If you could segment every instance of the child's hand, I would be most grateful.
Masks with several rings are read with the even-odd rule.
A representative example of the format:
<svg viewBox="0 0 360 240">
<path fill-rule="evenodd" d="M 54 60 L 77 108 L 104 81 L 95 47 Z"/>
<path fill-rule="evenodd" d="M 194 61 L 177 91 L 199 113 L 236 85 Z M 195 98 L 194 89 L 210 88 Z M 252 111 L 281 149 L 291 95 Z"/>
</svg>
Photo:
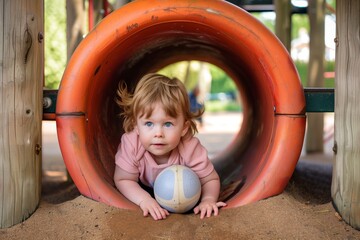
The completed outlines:
<svg viewBox="0 0 360 240">
<path fill-rule="evenodd" d="M 206 215 L 206 217 L 210 217 L 212 213 L 213 212 L 214 212 L 214 216 L 217 216 L 219 211 L 219 208 L 222 207 L 226 206 L 227 204 L 223 202 L 204 201 L 202 201 L 198 206 L 194 208 L 194 213 L 196 214 L 200 213 L 200 219 L 203 219 Z"/>
<path fill-rule="evenodd" d="M 149 213 L 153 218 L 155 220 L 167 219 L 166 218 L 167 215 L 168 217 L 169 213 L 166 209 L 164 209 L 157 203 L 155 199 L 151 198 L 147 198 L 141 202 L 140 203 L 139 205 L 143 212 L 144 217 L 148 216 Z"/>
</svg>

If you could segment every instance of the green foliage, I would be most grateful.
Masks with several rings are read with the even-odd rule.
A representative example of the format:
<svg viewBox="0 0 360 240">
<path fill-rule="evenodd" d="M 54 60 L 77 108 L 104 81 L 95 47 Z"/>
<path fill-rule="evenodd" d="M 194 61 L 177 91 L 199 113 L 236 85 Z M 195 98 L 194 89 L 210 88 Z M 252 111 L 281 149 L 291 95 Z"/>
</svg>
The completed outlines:
<svg viewBox="0 0 360 240">
<path fill-rule="evenodd" d="M 237 92 L 237 88 L 233 80 L 221 69 L 214 65 L 210 65 L 210 72 L 212 76 L 211 89 L 210 93 L 229 92 Z"/>
<path fill-rule="evenodd" d="M 210 93 L 237 93 L 237 88 L 233 80 L 220 68 L 214 65 L 205 62 L 191 61 L 182 61 L 167 66 L 159 71 L 158 72 L 165 75 L 169 77 L 176 77 L 183 81 L 185 85 L 188 90 L 193 89 L 194 86 L 198 84 L 200 71 L 200 67 L 205 67 L 210 70 L 211 78 L 211 84 Z M 241 105 L 236 101 L 230 100 L 226 101 L 214 100 L 206 101 L 205 104 L 206 111 L 212 112 L 231 111 L 241 111 Z M 188 76 L 186 76 L 188 72 Z"/>
<path fill-rule="evenodd" d="M 242 107 L 241 106 L 238 102 L 234 101 L 222 101 L 216 100 L 218 101 L 206 101 L 205 104 L 205 108 L 207 112 L 224 112 L 228 111 L 235 112 L 242 111 Z"/>
<path fill-rule="evenodd" d="M 164 75 L 165 75 L 171 78 L 176 77 L 182 81 L 185 77 L 186 73 L 187 62 L 183 61 L 184 62 L 179 62 L 172 64 L 169 65 L 162 69 L 157 72 Z"/>
<path fill-rule="evenodd" d="M 305 87 L 307 86 L 307 76 L 308 68 L 308 64 L 307 62 L 299 61 L 295 61 L 295 64 L 301 80 L 302 85 Z"/>
<path fill-rule="evenodd" d="M 301 80 L 303 86 L 306 87 L 307 85 L 308 64 L 308 63 L 300 61 L 296 61 L 295 64 Z M 326 61 L 325 64 L 325 71 L 328 72 L 334 72 L 335 68 L 335 62 L 331 61 Z M 330 88 L 334 88 L 335 79 L 333 78 L 326 78 L 328 79 L 324 79 L 324 87 Z"/>
<path fill-rule="evenodd" d="M 158 71 L 161 74 L 165 75 L 169 77 L 175 77 L 184 82 L 185 87 L 189 90 L 194 88 L 198 82 L 199 76 L 199 66 L 200 62 L 196 61 L 180 61 L 182 62 L 177 62 L 169 65 L 162 69 Z M 188 72 L 188 77 L 187 75 Z"/>
<path fill-rule="evenodd" d="M 327 61 L 325 64 L 325 71 L 328 72 L 334 72 L 335 70 L 335 62 L 333 61 Z M 324 87 L 329 88 L 334 88 L 335 86 L 335 78 L 329 78 L 325 79 L 325 82 Z"/>
<path fill-rule="evenodd" d="M 336 0 L 326 0 L 326 4 L 327 3 L 334 8 L 336 7 Z"/>
<path fill-rule="evenodd" d="M 237 88 L 234 82 L 223 70 L 216 66 L 208 63 L 195 61 L 181 61 L 183 62 L 178 62 L 167 66 L 159 71 L 159 73 L 163 74 L 169 77 L 176 77 L 183 81 L 187 89 L 192 89 L 198 83 L 199 79 L 199 75 L 201 64 L 206 64 L 210 71 L 212 78 L 211 85 L 211 89 L 210 93 L 229 92 L 236 92 Z M 186 77 L 187 70 L 189 75 Z"/>
<path fill-rule="evenodd" d="M 45 77 L 45 87 L 52 89 L 57 89 L 59 85 L 66 63 L 66 16 L 65 1 L 61 1 L 45 0 L 45 67 L 44 71 Z"/>
<path fill-rule="evenodd" d="M 237 87 L 234 81 L 220 68 L 214 65 L 210 65 L 210 72 L 212 77 L 210 93 L 237 93 L 238 91 Z M 231 100 L 225 101 L 216 100 L 214 101 L 205 101 L 205 107 L 206 111 L 211 112 L 238 111 L 242 111 L 242 106 L 236 101 Z"/>
<path fill-rule="evenodd" d="M 255 12 L 251 14 L 256 18 L 263 24 L 272 32 L 274 33 L 275 31 L 275 23 L 274 19 L 272 19 L 266 16 L 267 15 L 265 14 L 270 15 L 270 13 L 263 13 Z"/>
<path fill-rule="evenodd" d="M 292 17 L 292 25 L 291 32 L 292 39 L 295 39 L 299 37 L 299 30 L 302 29 L 306 29 L 309 34 L 310 30 L 310 26 L 309 19 L 307 14 L 293 14 Z"/>
</svg>

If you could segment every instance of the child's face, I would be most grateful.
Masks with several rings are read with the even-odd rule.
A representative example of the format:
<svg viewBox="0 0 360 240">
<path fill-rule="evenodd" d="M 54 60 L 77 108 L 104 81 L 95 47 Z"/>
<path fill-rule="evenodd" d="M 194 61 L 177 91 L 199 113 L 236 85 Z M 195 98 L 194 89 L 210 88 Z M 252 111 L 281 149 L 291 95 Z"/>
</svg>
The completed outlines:
<svg viewBox="0 0 360 240">
<path fill-rule="evenodd" d="M 156 103 L 153 110 L 152 115 L 148 117 L 144 115 L 137 118 L 137 123 L 135 127 L 135 130 L 139 136 L 140 140 L 145 149 L 151 153 L 158 164 L 166 163 L 170 155 L 172 150 L 177 147 L 181 139 L 187 132 L 189 127 L 189 123 L 184 121 L 184 116 L 180 115 L 176 118 L 167 115 L 164 110 L 161 103 Z"/>
</svg>

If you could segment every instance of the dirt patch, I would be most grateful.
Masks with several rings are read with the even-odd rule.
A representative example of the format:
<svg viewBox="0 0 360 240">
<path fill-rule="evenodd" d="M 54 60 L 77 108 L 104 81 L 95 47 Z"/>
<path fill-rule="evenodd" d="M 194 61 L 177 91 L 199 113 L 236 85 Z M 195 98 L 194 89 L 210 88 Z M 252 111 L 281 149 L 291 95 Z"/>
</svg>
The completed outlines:
<svg viewBox="0 0 360 240">
<path fill-rule="evenodd" d="M 149 217 L 144 218 L 140 211 L 135 211 L 119 209 L 99 203 L 81 196 L 73 184 L 64 182 L 44 182 L 42 199 L 39 207 L 31 217 L 22 223 L 9 228 L 0 230 L 0 239 L 153 239 L 304 239 L 360 239 L 360 231 L 354 229 L 341 220 L 340 216 L 336 213 L 332 205 L 330 193 L 331 181 L 331 165 L 312 163 L 304 161 L 299 163 L 284 193 L 249 205 L 231 209 L 222 209 L 219 217 L 212 217 L 201 221 L 198 216 L 191 214 L 172 214 L 166 220 L 156 221 Z"/>
</svg>

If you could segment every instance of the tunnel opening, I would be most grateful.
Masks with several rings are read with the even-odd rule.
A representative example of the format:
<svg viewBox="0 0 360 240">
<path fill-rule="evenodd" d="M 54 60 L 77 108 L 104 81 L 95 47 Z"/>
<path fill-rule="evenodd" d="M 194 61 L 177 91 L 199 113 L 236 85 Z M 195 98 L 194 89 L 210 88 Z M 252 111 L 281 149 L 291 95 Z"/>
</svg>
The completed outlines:
<svg viewBox="0 0 360 240">
<path fill-rule="evenodd" d="M 115 105 L 116 91 L 119 81 L 124 81 L 132 90 L 138 81 L 145 73 L 157 71 L 167 65 L 180 60 L 205 60 L 220 67 L 226 67 L 227 74 L 231 75 L 242 93 L 244 110 L 243 115 L 243 127 L 227 152 L 220 155 L 213 159 L 214 164 L 225 186 L 244 178 L 251 179 L 251 174 L 257 174 L 252 167 L 247 165 L 253 164 L 261 168 L 258 158 L 254 157 L 255 153 L 265 151 L 257 141 L 264 141 L 268 142 L 273 123 L 274 113 L 270 90 L 258 85 L 255 74 L 252 72 L 253 68 L 248 63 L 247 59 L 251 58 L 251 53 L 244 52 L 245 56 L 235 56 L 223 47 L 216 46 L 204 37 L 201 42 L 193 41 L 188 37 L 183 37 L 183 33 L 170 37 L 163 31 L 161 38 L 166 39 L 166 45 L 163 40 L 159 45 L 153 45 L 155 38 L 150 37 L 151 33 L 158 32 L 158 29 L 147 29 L 150 31 L 144 35 L 149 39 L 129 54 L 131 56 L 123 62 L 118 58 L 117 48 L 112 51 L 114 56 L 107 56 L 108 61 L 114 62 L 111 67 L 105 62 L 94 76 L 93 85 L 89 92 L 92 97 L 88 104 L 88 133 L 87 144 L 94 154 L 94 158 L 101 160 L 106 169 L 110 183 L 112 180 L 114 164 L 108 161 L 114 156 L 123 131 L 121 120 L 118 116 L 120 109 Z M 245 175 L 234 174 L 244 168 L 252 168 L 253 170 Z M 106 134 L 100 134 L 105 138 L 99 138 L 99 132 L 106 132 Z M 107 151 L 102 146 L 110 146 Z M 130 42 L 136 42 L 138 39 L 131 39 Z M 120 44 L 119 49 L 125 49 Z M 175 35 L 171 31 L 169 35 Z M 156 39 L 160 39 L 156 33 Z M 105 82 L 101 78 L 107 79 Z M 245 156 L 252 156 L 251 158 Z"/>
<path fill-rule="evenodd" d="M 232 78 L 241 94 L 243 109 L 243 120 L 241 128 L 228 148 L 212 160 L 223 184 L 221 199 L 227 202 L 230 207 L 249 203 L 281 192 L 291 175 L 301 150 L 305 123 L 303 92 L 296 70 L 286 51 L 276 38 L 258 21 L 242 10 L 222 1 L 212 1 L 211 12 L 207 1 L 198 1 L 196 9 L 180 4 L 168 12 L 169 6 L 158 5 L 150 7 L 146 1 L 139 1 L 110 15 L 87 36 L 75 52 L 65 72 L 59 91 L 59 103 L 56 109 L 59 141 L 69 173 L 82 194 L 109 204 L 126 208 L 132 206 L 114 187 L 113 177 L 115 165 L 114 158 L 123 131 L 122 122 L 119 116 L 120 110 L 115 102 L 117 88 L 120 82 L 125 82 L 130 89 L 134 88 L 141 77 L 147 73 L 157 71 L 174 62 L 195 60 L 210 63 L 222 69 Z M 128 21 L 123 20 L 126 14 L 130 15 Z"/>
</svg>

